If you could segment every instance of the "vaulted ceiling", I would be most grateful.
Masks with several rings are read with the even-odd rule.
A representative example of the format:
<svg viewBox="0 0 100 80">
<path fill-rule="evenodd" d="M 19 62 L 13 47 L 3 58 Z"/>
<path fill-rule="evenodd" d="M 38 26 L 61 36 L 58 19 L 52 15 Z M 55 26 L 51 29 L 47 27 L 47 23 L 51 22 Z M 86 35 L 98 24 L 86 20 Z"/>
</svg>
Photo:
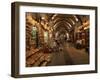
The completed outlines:
<svg viewBox="0 0 100 80">
<path fill-rule="evenodd" d="M 86 26 L 87 26 L 87 23 L 89 26 L 89 16 L 87 15 L 80 15 L 66 14 L 55 14 L 41 13 L 28 13 L 31 14 L 33 20 L 37 23 L 42 23 L 40 24 L 47 26 L 43 28 L 45 28 L 49 30 L 51 30 L 52 28 L 53 32 L 54 33 L 58 33 L 59 35 L 63 33 L 69 33 L 69 34 L 73 32 L 76 26 L 77 27 L 81 27 L 79 28 Z"/>
</svg>

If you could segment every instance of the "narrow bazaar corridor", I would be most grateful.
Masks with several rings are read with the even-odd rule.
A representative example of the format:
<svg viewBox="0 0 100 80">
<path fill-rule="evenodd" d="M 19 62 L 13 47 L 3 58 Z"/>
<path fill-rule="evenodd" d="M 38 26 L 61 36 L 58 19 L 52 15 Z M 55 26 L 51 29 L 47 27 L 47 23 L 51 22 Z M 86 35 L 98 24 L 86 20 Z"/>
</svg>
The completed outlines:
<svg viewBox="0 0 100 80">
<path fill-rule="evenodd" d="M 80 50 L 78 50 L 72 46 L 68 47 L 67 46 L 66 44 L 64 47 L 63 45 L 63 50 L 58 52 L 53 53 L 52 56 L 53 56 L 51 61 L 52 62 L 47 65 L 51 66 L 49 65 L 67 65 L 80 64 L 88 64 L 89 62 L 89 57 L 88 53 L 86 53 L 84 49 Z"/>
<path fill-rule="evenodd" d="M 83 15 L 65 14 L 56 14 L 40 13 L 36 13 L 26 12 L 26 54 L 26 67 L 44 66 L 52 66 L 69 65 L 74 65 L 89 64 L 89 23 L 90 25 L 89 16 L 87 15 Z"/>
</svg>

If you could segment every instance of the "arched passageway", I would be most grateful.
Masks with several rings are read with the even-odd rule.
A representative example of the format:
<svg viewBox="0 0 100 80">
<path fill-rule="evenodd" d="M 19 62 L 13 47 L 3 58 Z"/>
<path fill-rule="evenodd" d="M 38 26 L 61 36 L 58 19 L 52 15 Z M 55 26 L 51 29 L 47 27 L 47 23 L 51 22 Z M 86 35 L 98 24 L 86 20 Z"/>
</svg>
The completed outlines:
<svg viewBox="0 0 100 80">
<path fill-rule="evenodd" d="M 48 66 L 65 65 L 70 65 L 85 64 L 89 64 L 89 26 L 90 21 L 89 20 L 89 16 L 87 15 L 82 15 L 64 14 L 55 14 L 39 13 L 35 13 L 27 12 L 26 15 L 26 65 L 27 67 L 38 66 Z"/>
</svg>

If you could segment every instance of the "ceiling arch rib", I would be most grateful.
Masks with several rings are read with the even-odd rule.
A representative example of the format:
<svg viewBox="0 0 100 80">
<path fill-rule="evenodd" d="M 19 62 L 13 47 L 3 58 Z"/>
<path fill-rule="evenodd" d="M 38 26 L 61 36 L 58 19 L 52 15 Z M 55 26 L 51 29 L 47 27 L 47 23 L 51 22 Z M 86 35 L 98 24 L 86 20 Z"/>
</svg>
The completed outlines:
<svg viewBox="0 0 100 80">
<path fill-rule="evenodd" d="M 60 21 L 54 25 L 53 28 L 55 30 L 57 30 L 58 27 L 59 29 L 63 27 L 65 27 L 68 31 L 69 29 L 69 31 L 73 29 L 73 26 L 69 25 L 71 24 L 65 21 Z"/>
<path fill-rule="evenodd" d="M 66 30 L 67 32 L 71 31 L 66 27 L 68 26 L 60 26 L 60 25 L 53 31 L 55 32 L 63 30 Z"/>
<path fill-rule="evenodd" d="M 74 17 L 76 20 L 77 21 L 78 21 L 78 17 L 74 15 Z"/>
<path fill-rule="evenodd" d="M 72 23 L 72 25 L 75 25 L 75 21 L 74 21 L 70 18 L 66 19 Z"/>
<path fill-rule="evenodd" d="M 78 17 L 77 19 L 76 15 L 67 15 L 66 18 L 70 18 L 75 22 L 79 21 L 78 20 Z"/>
<path fill-rule="evenodd" d="M 75 25 L 76 22 L 71 18 L 70 17 L 68 18 L 59 18 L 59 17 L 52 22 L 55 24 L 60 21 L 65 21 L 69 23 L 71 24 L 69 25 L 73 25 L 71 26 Z"/>
<path fill-rule="evenodd" d="M 81 17 L 76 15 L 77 19 L 78 17 L 78 22 L 82 23 L 81 24 L 82 26 L 83 23 L 81 19 Z"/>
<path fill-rule="evenodd" d="M 52 20 L 54 20 L 58 18 L 70 18 L 73 19 L 76 23 L 78 21 L 78 17 L 76 15 L 72 15 L 68 14 L 70 15 L 62 14 L 55 14 L 54 16 L 53 14 Z"/>
</svg>

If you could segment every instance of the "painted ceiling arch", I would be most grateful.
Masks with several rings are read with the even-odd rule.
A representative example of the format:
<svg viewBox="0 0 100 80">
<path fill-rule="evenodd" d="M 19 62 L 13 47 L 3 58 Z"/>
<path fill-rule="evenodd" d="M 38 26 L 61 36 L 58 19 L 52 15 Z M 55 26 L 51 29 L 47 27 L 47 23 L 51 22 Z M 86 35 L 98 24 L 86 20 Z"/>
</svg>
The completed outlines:
<svg viewBox="0 0 100 80">
<path fill-rule="evenodd" d="M 73 26 L 75 22 L 73 20 L 69 18 L 58 18 L 54 20 L 53 23 L 55 24 L 60 21 L 65 21 L 69 23 L 71 23 L 69 24 Z"/>
<path fill-rule="evenodd" d="M 54 25 L 53 28 L 55 31 L 61 29 L 63 27 L 65 27 L 66 30 L 70 31 L 74 29 L 74 26 L 71 26 L 70 23 L 69 23 L 65 21 L 60 21 Z"/>
</svg>

